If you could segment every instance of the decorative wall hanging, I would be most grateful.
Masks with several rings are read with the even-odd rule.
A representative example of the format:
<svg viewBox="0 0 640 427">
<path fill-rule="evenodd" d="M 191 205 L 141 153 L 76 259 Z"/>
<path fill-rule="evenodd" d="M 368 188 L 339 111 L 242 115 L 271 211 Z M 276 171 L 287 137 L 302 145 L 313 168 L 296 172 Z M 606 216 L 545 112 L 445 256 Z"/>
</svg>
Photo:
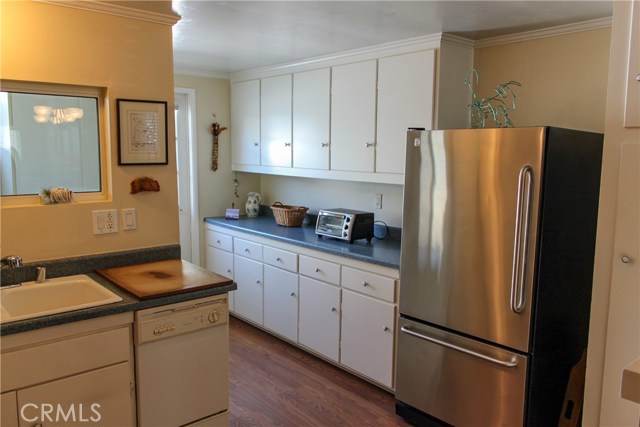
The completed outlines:
<svg viewBox="0 0 640 427">
<path fill-rule="evenodd" d="M 495 123 L 497 127 L 514 127 L 512 121 L 508 115 L 509 111 L 514 111 L 516 107 L 516 96 L 510 86 L 523 86 L 518 82 L 513 80 L 497 85 L 495 89 L 497 94 L 490 98 L 483 98 L 478 100 L 477 96 L 473 87 L 473 78 L 475 75 L 475 85 L 479 82 L 478 72 L 473 68 L 468 74 L 465 83 L 472 92 L 472 103 L 467 106 L 469 113 L 469 117 L 472 128 L 485 128 L 487 118 L 491 117 Z M 504 101 L 511 95 L 511 107 Z"/>
<path fill-rule="evenodd" d="M 139 177 L 135 179 L 131 183 L 131 189 L 130 194 L 135 194 L 139 192 L 146 191 L 156 191 L 154 192 L 160 191 L 160 186 L 157 180 L 150 177 Z"/>
<path fill-rule="evenodd" d="M 168 165 L 167 149 L 167 101 L 148 101 L 117 99 L 118 119 L 118 137 L 119 141 L 118 152 L 118 165 L 147 165 L 151 164 Z"/>
<path fill-rule="evenodd" d="M 219 145 L 218 137 L 223 131 L 227 129 L 226 127 L 221 127 L 219 123 L 215 121 L 216 115 L 212 113 L 214 120 L 214 124 L 213 122 L 210 129 L 213 136 L 212 163 L 212 170 L 215 171 L 218 169 Z"/>
</svg>

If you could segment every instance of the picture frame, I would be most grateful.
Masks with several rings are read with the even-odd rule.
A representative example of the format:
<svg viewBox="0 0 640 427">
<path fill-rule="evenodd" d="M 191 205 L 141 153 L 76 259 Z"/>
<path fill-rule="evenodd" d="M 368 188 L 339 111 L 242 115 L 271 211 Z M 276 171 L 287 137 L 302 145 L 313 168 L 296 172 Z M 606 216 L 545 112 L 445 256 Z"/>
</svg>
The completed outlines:
<svg viewBox="0 0 640 427">
<path fill-rule="evenodd" d="M 157 101 L 122 99 L 117 99 L 118 137 L 118 165 L 168 165 L 167 101 Z"/>
</svg>

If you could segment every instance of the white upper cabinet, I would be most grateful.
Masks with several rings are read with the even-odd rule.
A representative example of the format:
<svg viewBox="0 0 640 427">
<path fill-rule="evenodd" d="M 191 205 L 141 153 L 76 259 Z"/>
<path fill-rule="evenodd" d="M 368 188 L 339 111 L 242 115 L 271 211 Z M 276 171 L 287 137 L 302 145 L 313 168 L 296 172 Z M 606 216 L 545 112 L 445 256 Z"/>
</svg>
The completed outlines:
<svg viewBox="0 0 640 427">
<path fill-rule="evenodd" d="M 331 73 L 329 67 L 310 71 L 297 73 L 293 77 L 293 168 L 321 169 L 325 170 L 329 168 L 330 142 L 330 97 Z"/>
<path fill-rule="evenodd" d="M 231 112 L 232 164 L 249 165 L 260 165 L 260 80 L 250 80 L 233 83 L 231 90 Z"/>
<path fill-rule="evenodd" d="M 407 128 L 414 127 L 432 129 L 433 125 L 435 51 L 429 50 L 378 59 L 378 88 L 377 131 L 375 172 L 404 174 L 406 134 Z"/>
<path fill-rule="evenodd" d="M 261 164 L 265 166 L 272 166 L 291 167 L 292 161 L 292 78 L 291 74 L 266 78 L 261 81 L 261 154 Z"/>
<path fill-rule="evenodd" d="M 367 61 L 333 67 L 332 74 L 331 125 L 331 169 L 341 171 L 374 172 L 376 115 L 376 84 L 377 64 L 375 59 Z"/>
</svg>

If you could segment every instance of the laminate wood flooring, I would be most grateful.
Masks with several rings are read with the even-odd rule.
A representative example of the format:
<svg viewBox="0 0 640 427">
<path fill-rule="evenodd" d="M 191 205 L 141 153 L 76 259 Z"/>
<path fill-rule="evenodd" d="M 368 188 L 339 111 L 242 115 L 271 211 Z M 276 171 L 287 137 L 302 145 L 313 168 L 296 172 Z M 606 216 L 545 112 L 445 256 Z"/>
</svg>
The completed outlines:
<svg viewBox="0 0 640 427">
<path fill-rule="evenodd" d="M 267 427 L 271 426 L 294 427 L 319 426 L 324 427 L 358 426 L 384 427 L 407 426 L 407 422 L 395 415 L 395 404 L 393 395 L 302 350 L 240 320 L 230 317 L 230 426 L 254 426 Z"/>
</svg>

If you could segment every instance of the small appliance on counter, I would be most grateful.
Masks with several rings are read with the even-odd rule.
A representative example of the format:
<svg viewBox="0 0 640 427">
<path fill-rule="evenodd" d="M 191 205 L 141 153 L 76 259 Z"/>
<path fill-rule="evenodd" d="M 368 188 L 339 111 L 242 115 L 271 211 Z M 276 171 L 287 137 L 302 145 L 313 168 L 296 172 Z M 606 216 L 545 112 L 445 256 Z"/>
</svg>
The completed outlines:
<svg viewBox="0 0 640 427">
<path fill-rule="evenodd" d="M 326 236 L 349 241 L 350 244 L 359 239 L 365 239 L 370 243 L 374 235 L 374 214 L 370 212 L 366 212 L 341 208 L 320 210 L 317 217 L 316 227 L 315 231 L 319 238 Z"/>
</svg>

